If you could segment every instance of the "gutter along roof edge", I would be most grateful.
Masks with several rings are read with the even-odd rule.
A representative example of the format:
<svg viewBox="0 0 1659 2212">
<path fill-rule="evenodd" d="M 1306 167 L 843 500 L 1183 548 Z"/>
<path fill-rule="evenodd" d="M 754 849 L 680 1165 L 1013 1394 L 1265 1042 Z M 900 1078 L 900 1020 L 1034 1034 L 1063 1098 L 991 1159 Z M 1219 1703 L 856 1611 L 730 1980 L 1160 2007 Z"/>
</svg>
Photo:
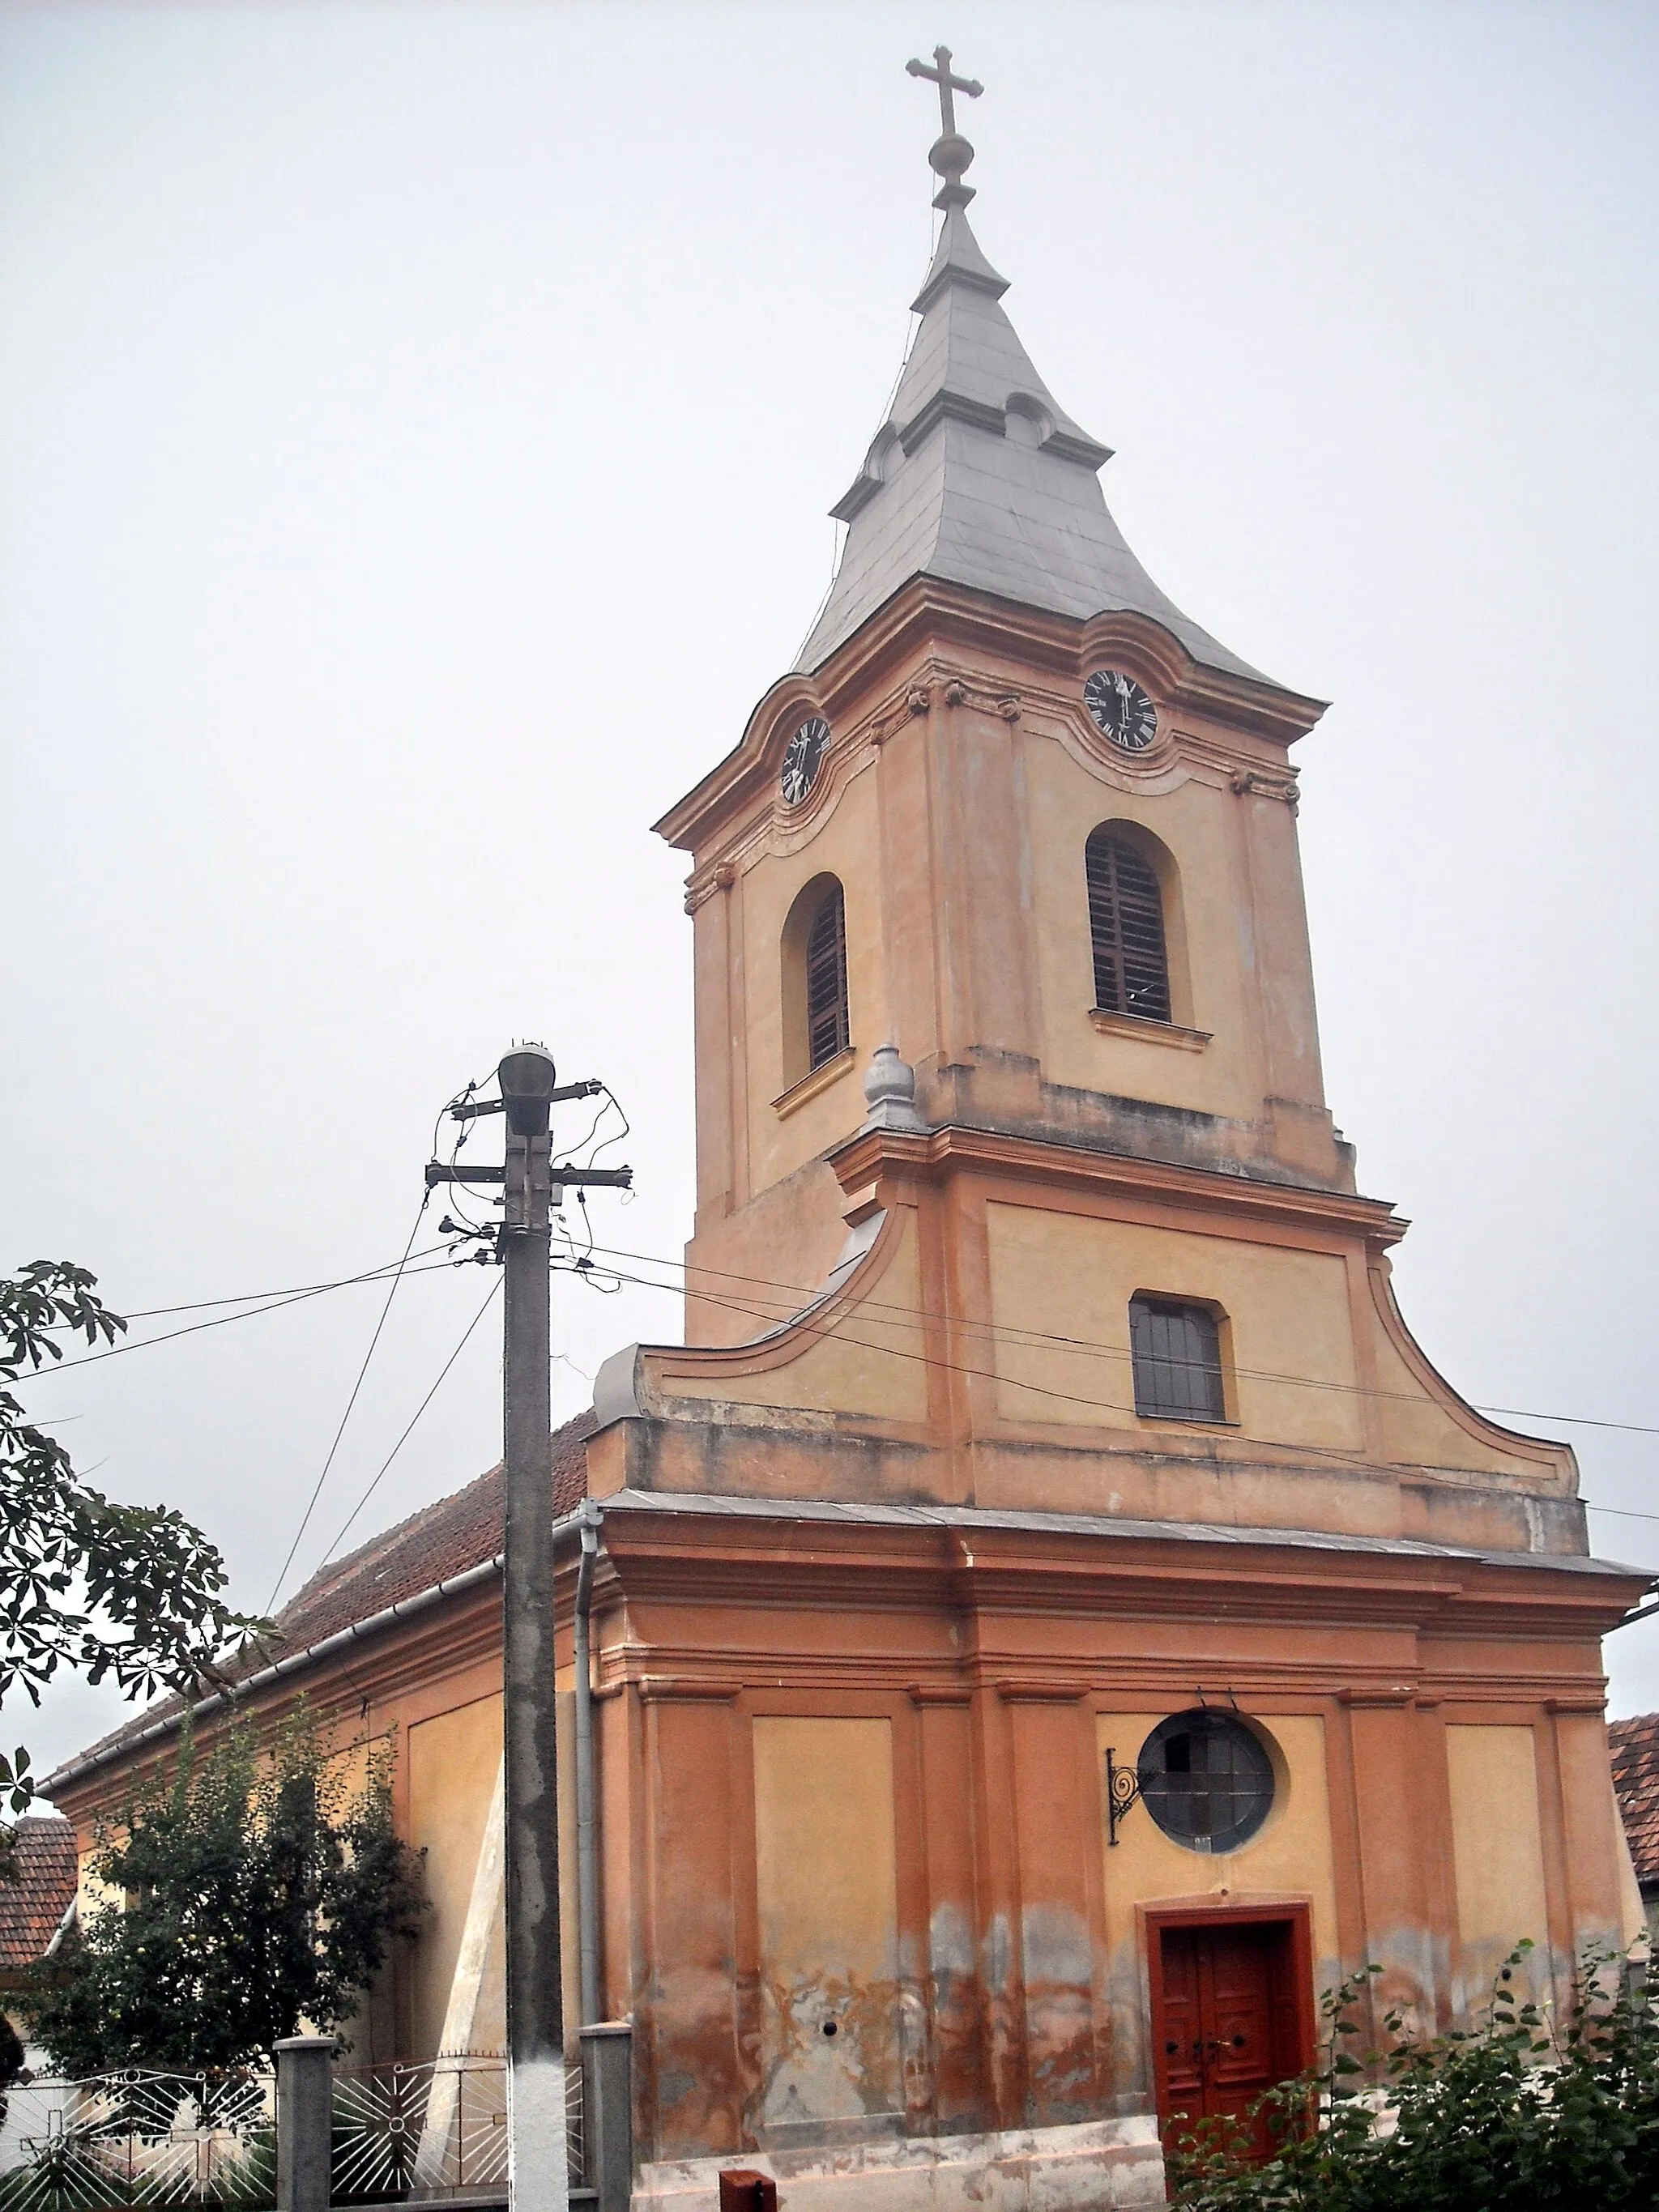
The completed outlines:
<svg viewBox="0 0 1659 2212">
<path fill-rule="evenodd" d="M 498 1553 L 489 1559 L 386 1607 L 264 1668 L 223 1691 L 216 1692 L 191 1705 L 187 1711 L 191 1720 L 202 1717 L 355 1643 L 374 1634 L 500 1572 L 504 1555 Z M 185 1717 L 184 1710 L 159 1718 L 132 1735 L 119 1739 L 46 1777 L 40 1793 L 47 1797 L 147 1745 L 177 1732 Z M 556 1534 L 580 1517 L 572 1515 L 556 1525 Z"/>
<path fill-rule="evenodd" d="M 1659 1582 L 1656 1571 L 1580 1553 L 1490 1550 L 1442 1544 L 1428 1539 L 1277 1526 L 1154 1520 L 1117 1515 L 1091 1516 L 1045 1510 L 782 1498 L 731 1493 L 653 1492 L 629 1487 L 610 1494 L 602 1502 L 607 1516 L 635 1512 L 677 1516 L 807 1522 L 873 1528 L 926 1528 L 1072 1536 L 1112 1540 L 1206 1542 L 1257 1548 L 1287 1548 L 1504 1566 Z"/>
</svg>

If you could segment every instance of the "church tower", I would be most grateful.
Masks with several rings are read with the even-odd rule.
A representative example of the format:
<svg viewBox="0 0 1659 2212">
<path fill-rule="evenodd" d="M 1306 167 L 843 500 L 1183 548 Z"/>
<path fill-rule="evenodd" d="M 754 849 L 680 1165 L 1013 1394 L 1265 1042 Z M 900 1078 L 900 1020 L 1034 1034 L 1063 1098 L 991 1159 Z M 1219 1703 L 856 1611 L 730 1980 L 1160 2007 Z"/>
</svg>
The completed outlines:
<svg viewBox="0 0 1659 2212">
<path fill-rule="evenodd" d="M 1571 1452 L 1484 1419 L 1430 1365 L 1395 1305 L 1387 1255 L 1407 1224 L 1365 1195 L 1325 1102 L 1297 838 L 1295 747 L 1323 708 L 1245 664 L 1157 588 L 1117 531 L 1099 483 L 1109 451 L 1064 410 L 1024 351 L 975 230 L 954 97 L 979 95 L 938 50 L 943 131 L 930 152 L 943 221 L 893 405 L 834 512 L 847 526 L 836 579 L 796 665 L 762 698 L 738 744 L 657 826 L 692 859 L 698 1181 L 684 1346 L 630 1346 L 601 1372 L 588 1465 L 605 1559 L 595 1590 L 605 1802 L 605 1978 L 610 2010 L 634 2014 L 640 2203 L 703 2212 L 721 2169 L 757 2167 L 822 2204 L 1161 2202 L 1161 2136 L 1185 2116 L 1232 2112 L 1309 2060 L 1318 1991 L 1374 1961 L 1384 1996 L 1431 2030 L 1463 2017 L 1516 1940 L 1529 1936 L 1540 1989 L 1565 1993 L 1577 1950 L 1640 1922 L 1608 1779 L 1599 1645 L 1646 1578 L 1589 1559 Z"/>
<path fill-rule="evenodd" d="M 1293 745 L 1322 708 L 1261 675 L 1189 619 L 1153 584 L 1116 529 L 1098 480 L 1109 451 L 1063 411 L 1028 356 L 1001 304 L 1007 289 L 969 228 L 969 143 L 949 129 L 933 150 L 944 218 L 935 258 L 913 306 L 921 321 L 890 411 L 835 513 L 848 529 L 835 584 L 795 666 L 762 700 L 738 747 L 657 826 L 694 856 L 688 902 L 696 931 L 698 1179 L 690 1331 L 708 1342 L 750 1334 L 745 1316 L 714 1299 L 722 1273 L 801 1283 L 840 1241 L 839 1206 L 824 1158 L 866 1118 L 860 1079 L 875 1048 L 889 1042 L 915 1071 L 922 1121 L 1314 1190 L 1352 1191 L 1352 1166 L 1324 1103 L 1296 839 Z"/>
</svg>

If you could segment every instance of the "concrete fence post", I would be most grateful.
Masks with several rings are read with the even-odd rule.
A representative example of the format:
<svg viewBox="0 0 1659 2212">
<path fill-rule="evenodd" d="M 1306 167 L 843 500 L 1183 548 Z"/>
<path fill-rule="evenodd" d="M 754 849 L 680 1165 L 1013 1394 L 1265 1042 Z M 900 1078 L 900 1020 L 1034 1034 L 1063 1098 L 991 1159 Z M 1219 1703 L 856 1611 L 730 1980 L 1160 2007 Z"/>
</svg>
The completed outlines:
<svg viewBox="0 0 1659 2212">
<path fill-rule="evenodd" d="M 585 2178 L 596 2192 L 598 2212 L 629 2212 L 633 2185 L 631 2086 L 631 2023 L 625 2021 L 592 2023 L 580 2029 L 583 2074 Z"/>
<path fill-rule="evenodd" d="M 329 2212 L 331 2179 L 331 2061 L 337 2045 L 331 2036 L 296 2036 L 275 2045 L 276 2071 L 276 2212 Z"/>
</svg>

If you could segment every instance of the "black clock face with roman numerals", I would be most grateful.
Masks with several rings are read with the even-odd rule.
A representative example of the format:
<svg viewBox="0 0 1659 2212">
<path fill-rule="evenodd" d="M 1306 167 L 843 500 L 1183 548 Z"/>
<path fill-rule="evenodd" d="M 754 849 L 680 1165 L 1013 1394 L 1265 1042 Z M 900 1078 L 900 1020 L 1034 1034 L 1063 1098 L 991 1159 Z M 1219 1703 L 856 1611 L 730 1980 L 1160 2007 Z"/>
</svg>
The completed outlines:
<svg viewBox="0 0 1659 2212">
<path fill-rule="evenodd" d="M 1153 744 L 1158 726 L 1156 709 L 1146 691 L 1131 678 L 1115 670 L 1100 670 L 1090 674 L 1084 686 L 1084 700 L 1096 725 L 1112 743 L 1127 752 L 1144 752 Z"/>
<path fill-rule="evenodd" d="M 803 803 L 812 788 L 831 735 L 830 726 L 822 717 L 814 716 L 802 722 L 792 735 L 784 755 L 780 781 L 782 797 L 792 806 Z"/>
</svg>

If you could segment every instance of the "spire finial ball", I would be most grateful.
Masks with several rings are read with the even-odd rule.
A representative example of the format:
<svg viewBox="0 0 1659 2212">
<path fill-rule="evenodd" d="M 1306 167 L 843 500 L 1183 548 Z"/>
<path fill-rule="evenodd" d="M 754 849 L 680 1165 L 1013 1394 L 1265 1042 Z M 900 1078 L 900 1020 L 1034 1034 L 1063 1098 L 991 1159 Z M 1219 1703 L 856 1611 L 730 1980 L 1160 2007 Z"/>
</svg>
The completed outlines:
<svg viewBox="0 0 1659 2212">
<path fill-rule="evenodd" d="M 928 161 L 934 173 L 948 182 L 957 182 L 974 160 L 975 149 L 970 142 L 960 134 L 952 134 L 937 139 L 929 150 Z"/>
</svg>

